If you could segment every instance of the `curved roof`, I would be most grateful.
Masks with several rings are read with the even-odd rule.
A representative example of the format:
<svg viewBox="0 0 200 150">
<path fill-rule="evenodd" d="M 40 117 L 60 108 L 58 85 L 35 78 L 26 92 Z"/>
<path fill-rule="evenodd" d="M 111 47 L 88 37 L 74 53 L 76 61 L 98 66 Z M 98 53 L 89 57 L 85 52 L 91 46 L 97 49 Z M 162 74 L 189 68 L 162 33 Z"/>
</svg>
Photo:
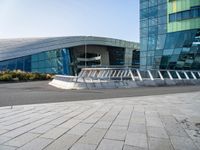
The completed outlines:
<svg viewBox="0 0 200 150">
<path fill-rule="evenodd" d="M 134 42 L 132 42 L 116 39 L 102 37 L 82 36 L 74 36 L 70 37 L 60 37 L 40 38 L 29 38 L 9 39 L 0 39 L 0 61 L 29 55 L 45 51 L 57 49 L 61 48 L 65 48 L 83 45 L 87 44 L 88 45 L 94 45 L 113 46 L 126 48 L 135 49 L 139 49 L 139 44 Z"/>
</svg>

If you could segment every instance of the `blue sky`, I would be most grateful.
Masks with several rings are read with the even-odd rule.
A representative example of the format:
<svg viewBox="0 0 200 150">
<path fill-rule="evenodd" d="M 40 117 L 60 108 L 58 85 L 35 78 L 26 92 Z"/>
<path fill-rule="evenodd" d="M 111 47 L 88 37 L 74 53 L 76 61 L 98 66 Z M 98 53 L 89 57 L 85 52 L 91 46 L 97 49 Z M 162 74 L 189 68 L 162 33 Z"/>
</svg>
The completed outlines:
<svg viewBox="0 0 200 150">
<path fill-rule="evenodd" d="M 65 36 L 75 36 L 79 35 L 96 36 L 102 36 L 134 41 L 139 42 L 139 0 L 0 0 L 0 38 L 32 37 L 42 37 Z"/>
</svg>

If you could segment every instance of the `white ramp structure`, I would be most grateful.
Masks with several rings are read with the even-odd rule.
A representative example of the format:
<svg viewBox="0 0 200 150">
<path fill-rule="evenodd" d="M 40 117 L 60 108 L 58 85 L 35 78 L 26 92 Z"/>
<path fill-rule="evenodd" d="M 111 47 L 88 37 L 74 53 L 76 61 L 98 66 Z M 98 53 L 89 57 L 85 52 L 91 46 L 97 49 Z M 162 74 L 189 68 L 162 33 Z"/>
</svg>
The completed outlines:
<svg viewBox="0 0 200 150">
<path fill-rule="evenodd" d="M 130 68 L 126 67 L 128 68 L 83 68 L 79 74 L 78 76 L 70 76 L 56 75 L 55 77 L 49 84 L 58 88 L 65 89 L 96 89 L 117 88 L 132 88 L 137 87 L 158 86 L 162 86 L 185 85 L 200 85 L 200 71 L 184 70 L 140 70 L 136 68 Z"/>
</svg>

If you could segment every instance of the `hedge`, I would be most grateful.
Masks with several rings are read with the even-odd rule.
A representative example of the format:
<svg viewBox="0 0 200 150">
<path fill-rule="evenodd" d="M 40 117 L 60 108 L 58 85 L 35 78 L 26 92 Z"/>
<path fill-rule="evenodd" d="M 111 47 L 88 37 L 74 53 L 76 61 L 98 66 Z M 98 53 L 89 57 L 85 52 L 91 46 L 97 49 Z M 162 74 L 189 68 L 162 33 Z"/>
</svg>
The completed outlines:
<svg viewBox="0 0 200 150">
<path fill-rule="evenodd" d="M 48 80 L 53 78 L 53 74 L 49 74 L 37 73 L 33 73 L 21 71 L 20 70 L 17 70 L 13 71 L 6 71 L 0 72 L 0 81 L 27 81 L 42 80 Z"/>
</svg>

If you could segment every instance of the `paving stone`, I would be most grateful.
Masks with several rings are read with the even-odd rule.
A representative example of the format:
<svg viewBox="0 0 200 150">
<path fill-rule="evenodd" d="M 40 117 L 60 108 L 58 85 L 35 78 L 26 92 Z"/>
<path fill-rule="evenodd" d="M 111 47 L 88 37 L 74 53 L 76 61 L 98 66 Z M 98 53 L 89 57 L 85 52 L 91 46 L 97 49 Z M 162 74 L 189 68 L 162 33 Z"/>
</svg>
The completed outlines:
<svg viewBox="0 0 200 150">
<path fill-rule="evenodd" d="M 127 127 L 125 126 L 118 126 L 112 125 L 108 131 L 107 132 L 104 138 L 108 139 L 119 140 L 125 140 L 125 139 L 127 132 Z"/>
<path fill-rule="evenodd" d="M 29 143 L 25 145 L 18 149 L 19 150 L 42 150 L 43 149 L 52 142 L 52 140 L 43 138 L 37 138 L 35 139 Z"/>
<path fill-rule="evenodd" d="M 78 115 L 79 116 L 74 117 L 74 119 L 83 120 L 87 118 L 92 114 L 97 111 L 97 108 L 92 108 L 94 109 L 90 109 L 86 111 L 85 112 Z"/>
<path fill-rule="evenodd" d="M 160 127 L 164 127 L 160 119 L 161 118 L 155 117 L 146 117 L 147 125 L 147 126 Z"/>
<path fill-rule="evenodd" d="M 124 126 L 120 126 L 112 125 L 109 130 L 122 130 L 127 131 L 127 128 L 129 127 Z"/>
<path fill-rule="evenodd" d="M 0 145 L 0 150 L 16 150 L 16 147 L 6 146 L 4 145 Z"/>
<path fill-rule="evenodd" d="M 53 125 L 59 125 L 69 120 L 71 117 L 70 117 L 66 115 L 66 116 L 61 117 L 54 120 L 48 123 L 48 124 Z"/>
<path fill-rule="evenodd" d="M 68 114 L 68 117 L 72 118 L 77 116 L 83 113 L 87 110 L 87 106 L 84 107 L 84 104 L 82 108 L 81 106 L 78 110 L 77 108 L 77 111 L 74 111 Z M 80 120 L 82 119 L 78 119 L 76 120 Z"/>
<path fill-rule="evenodd" d="M 82 135 L 94 125 L 92 124 L 79 123 L 78 125 L 71 129 L 68 133 L 69 134 L 78 135 Z"/>
<path fill-rule="evenodd" d="M 65 134 L 59 138 L 45 148 L 45 150 L 56 150 L 65 149 L 69 149 L 80 137 L 79 135 L 75 135 Z"/>
<path fill-rule="evenodd" d="M 96 128 L 108 129 L 112 123 L 113 122 L 100 121 L 99 121 L 93 126 Z"/>
<path fill-rule="evenodd" d="M 137 147 L 146 148 L 148 147 L 147 143 L 147 139 L 146 134 L 135 133 L 129 132 L 128 132 L 126 137 L 125 144 L 128 145 Z"/>
<path fill-rule="evenodd" d="M 12 130 L 26 125 L 33 122 L 38 120 L 38 118 L 29 118 L 29 119 L 18 122 L 17 123 L 6 126 L 3 127 L 3 129 Z"/>
<path fill-rule="evenodd" d="M 0 136 L 0 144 L 2 144 L 11 139 L 11 138 L 3 136 Z"/>
<path fill-rule="evenodd" d="M 5 133 L 9 131 L 8 130 L 2 129 L 0 129 L 0 135 Z"/>
<path fill-rule="evenodd" d="M 171 136 L 170 138 L 173 146 L 175 149 L 176 150 L 198 150 L 198 149 L 195 145 L 193 141 L 189 138 L 185 137 Z"/>
<path fill-rule="evenodd" d="M 99 128 L 93 128 L 89 130 L 86 134 L 86 135 L 81 138 L 78 142 L 79 143 L 90 144 L 94 145 L 98 145 L 102 139 L 105 134 L 107 130 Z"/>
<path fill-rule="evenodd" d="M 200 128 L 199 130 L 197 129 L 195 130 L 185 130 L 192 140 L 198 143 L 200 143 Z"/>
<path fill-rule="evenodd" d="M 129 120 L 124 120 L 118 119 L 114 121 L 113 125 L 118 126 L 128 126 L 129 122 Z"/>
<path fill-rule="evenodd" d="M 133 124 L 135 123 L 138 124 L 145 124 L 145 116 L 143 117 L 135 117 L 131 118 L 130 124 L 134 123 Z"/>
<path fill-rule="evenodd" d="M 167 130 L 168 135 L 173 136 L 187 137 L 188 136 L 184 129 L 180 126 L 179 127 L 176 123 L 175 125 L 173 124 L 165 126 L 166 132 Z"/>
<path fill-rule="evenodd" d="M 49 130 L 55 127 L 54 125 L 46 124 L 44 125 L 43 125 L 28 132 L 40 134 L 43 134 Z"/>
<path fill-rule="evenodd" d="M 127 131 L 121 130 L 108 130 L 108 131 L 105 136 L 104 138 L 108 139 L 119 140 L 125 140 L 126 135 Z"/>
<path fill-rule="evenodd" d="M 123 150 L 148 150 L 148 149 L 137 147 L 126 145 L 124 145 Z"/>
<path fill-rule="evenodd" d="M 131 119 L 138 118 L 145 118 L 145 116 L 144 112 L 139 112 L 134 110 L 133 112 L 132 110 L 132 114 Z M 134 105 L 134 107 L 135 107 L 135 106 Z"/>
<path fill-rule="evenodd" d="M 94 114 L 82 121 L 84 123 L 89 123 L 93 124 L 97 122 L 106 112 L 100 111 L 95 112 Z"/>
<path fill-rule="evenodd" d="M 129 125 L 128 132 L 140 133 L 145 134 L 146 134 L 146 128 L 144 124 L 132 123 L 130 124 Z"/>
<path fill-rule="evenodd" d="M 30 118 L 34 116 L 34 113 L 31 111 L 30 113 L 32 114 L 29 114 L 24 116 L 20 116 L 20 117 L 13 118 L 8 120 L 8 121 L 4 121 L 4 122 L 2 122 L 3 125 L 10 125 L 15 123 L 20 122 L 26 119 Z M 33 113 L 33 114 L 32 113 Z"/>
<path fill-rule="evenodd" d="M 146 109 L 142 106 L 140 106 L 136 105 L 135 107 L 134 105 L 134 110 L 140 112 L 142 112 L 142 114 L 145 110 Z"/>
<path fill-rule="evenodd" d="M 21 119 L 21 117 L 25 117 L 23 116 L 28 114 L 29 116 L 33 116 L 33 111 L 26 111 L 24 112 L 16 113 L 10 116 L 5 117 L 0 119 L 0 122 L 5 125 L 9 125 L 11 122 L 11 124 Z"/>
<path fill-rule="evenodd" d="M 15 129 L 17 130 L 10 131 L 2 135 L 9 137 L 13 137 L 13 138 L 29 131 L 35 128 L 48 122 L 50 121 L 47 119 L 42 119 L 38 121 L 27 125 L 20 128 Z"/>
<path fill-rule="evenodd" d="M 148 134 L 149 137 L 162 138 L 169 138 L 167 134 L 167 133 L 164 128 L 154 127 L 152 127 L 148 126 L 147 128 Z"/>
<path fill-rule="evenodd" d="M 69 128 L 70 129 L 76 125 L 81 122 L 81 120 L 73 119 L 70 120 L 60 125 L 59 126 L 59 127 L 64 128 Z"/>
<path fill-rule="evenodd" d="M 151 111 L 147 111 L 151 108 L 151 106 L 149 106 L 149 107 L 145 109 L 145 116 L 148 117 L 155 117 L 159 118 L 159 113 L 158 115 L 157 111 L 155 111 L 156 108 L 153 107 L 152 110 L 153 108 L 153 111 L 150 110 Z M 147 110 L 147 109 L 148 109 L 148 110 Z"/>
<path fill-rule="evenodd" d="M 165 126 L 171 126 L 179 124 L 178 123 L 177 120 L 173 117 L 175 116 L 169 115 L 160 115 L 160 117 Z"/>
<path fill-rule="evenodd" d="M 174 150 L 170 141 L 167 139 L 154 138 L 150 138 L 149 141 L 149 150 Z"/>
<path fill-rule="evenodd" d="M 55 128 L 54 128 L 51 130 L 42 135 L 41 136 L 41 137 L 46 138 L 52 139 L 56 139 L 62 135 L 70 129 L 65 128 L 61 128 L 57 127 Z"/>
<path fill-rule="evenodd" d="M 123 142 L 121 141 L 117 141 L 113 140 L 103 139 L 97 149 L 98 150 L 122 150 L 123 144 Z"/>
<path fill-rule="evenodd" d="M 195 142 L 195 144 L 200 150 L 200 142 Z"/>
<path fill-rule="evenodd" d="M 85 144 L 78 143 L 74 144 L 70 150 L 95 150 L 97 146 L 98 145 L 93 145 Z"/>
<path fill-rule="evenodd" d="M 3 144 L 6 145 L 17 147 L 20 147 L 24 145 L 30 141 L 34 139 L 40 135 L 36 134 L 30 133 L 26 133 L 13 139 Z"/>
</svg>

